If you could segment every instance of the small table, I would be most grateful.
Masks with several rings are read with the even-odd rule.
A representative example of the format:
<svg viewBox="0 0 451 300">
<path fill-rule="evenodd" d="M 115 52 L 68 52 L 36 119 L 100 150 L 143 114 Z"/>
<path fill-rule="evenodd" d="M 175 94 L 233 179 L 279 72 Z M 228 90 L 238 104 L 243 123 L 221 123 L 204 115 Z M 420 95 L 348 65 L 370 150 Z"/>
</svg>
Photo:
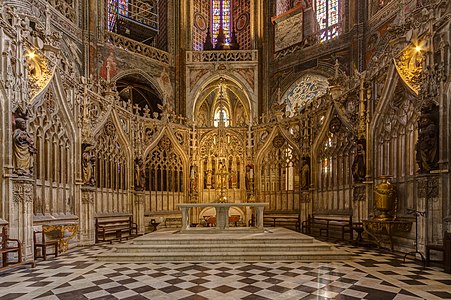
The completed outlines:
<svg viewBox="0 0 451 300">
<path fill-rule="evenodd" d="M 155 221 L 153 218 L 150 223 L 151 226 L 153 227 L 151 232 L 152 232 L 156 231 L 158 226 L 160 223 Z"/>
<path fill-rule="evenodd" d="M 42 228 L 43 234 L 47 233 L 56 232 L 56 236 L 58 243 L 58 248 L 59 252 L 64 252 L 68 250 L 69 242 L 69 241 L 75 237 L 78 232 L 79 228 L 78 224 L 74 223 L 69 223 L 65 224 L 50 224 L 42 225 Z M 68 231 L 69 235 L 65 236 L 65 231 Z"/>
<path fill-rule="evenodd" d="M 364 230 L 363 223 L 359 222 L 358 223 L 354 223 L 352 229 L 357 233 L 357 237 L 355 241 L 353 242 L 357 245 L 359 245 L 363 244 L 363 239 L 362 234 Z"/>
<path fill-rule="evenodd" d="M 377 244 L 379 248 L 383 242 L 387 241 L 389 245 L 391 251 L 394 251 L 393 238 L 394 233 L 400 232 L 404 232 L 406 233 L 411 231 L 412 223 L 411 221 L 393 220 L 380 220 L 375 219 L 371 220 L 363 220 L 363 226 L 364 230 L 368 235 L 373 237 Z"/>
</svg>

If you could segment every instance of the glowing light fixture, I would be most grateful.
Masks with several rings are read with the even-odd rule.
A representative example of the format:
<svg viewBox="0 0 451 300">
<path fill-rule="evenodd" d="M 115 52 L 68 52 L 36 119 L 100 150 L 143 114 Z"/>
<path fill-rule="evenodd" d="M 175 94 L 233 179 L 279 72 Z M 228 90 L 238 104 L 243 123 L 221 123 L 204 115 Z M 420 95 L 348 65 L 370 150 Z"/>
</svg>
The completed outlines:
<svg viewBox="0 0 451 300">
<path fill-rule="evenodd" d="M 417 45 L 415 48 L 415 49 L 417 52 L 421 52 L 422 49 L 421 46 Z"/>
<path fill-rule="evenodd" d="M 36 54 L 32 51 L 30 51 L 25 55 L 27 56 L 31 59 L 35 58 Z"/>
</svg>

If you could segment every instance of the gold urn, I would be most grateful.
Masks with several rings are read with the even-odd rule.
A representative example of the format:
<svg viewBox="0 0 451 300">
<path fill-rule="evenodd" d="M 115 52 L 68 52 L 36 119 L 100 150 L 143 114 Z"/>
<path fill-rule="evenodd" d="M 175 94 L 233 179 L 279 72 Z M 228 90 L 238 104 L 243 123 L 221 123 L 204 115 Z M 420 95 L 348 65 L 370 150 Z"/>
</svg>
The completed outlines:
<svg viewBox="0 0 451 300">
<path fill-rule="evenodd" d="M 396 198 L 396 186 L 388 181 L 393 177 L 388 175 L 383 175 L 378 178 L 382 181 L 375 187 L 374 200 L 374 207 L 376 211 L 375 214 L 374 219 L 379 220 L 394 220 L 396 217 Z"/>
</svg>

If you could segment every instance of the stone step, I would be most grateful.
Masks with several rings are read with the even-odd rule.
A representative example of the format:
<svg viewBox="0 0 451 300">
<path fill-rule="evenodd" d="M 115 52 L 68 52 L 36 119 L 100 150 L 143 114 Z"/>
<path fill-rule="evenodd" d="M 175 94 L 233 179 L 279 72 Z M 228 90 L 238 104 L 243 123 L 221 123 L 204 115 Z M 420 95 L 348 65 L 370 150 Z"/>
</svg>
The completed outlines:
<svg viewBox="0 0 451 300">
<path fill-rule="evenodd" d="M 238 253 L 216 252 L 204 253 L 200 252 L 182 253 L 177 254 L 169 252 L 164 252 L 142 253 L 138 252 L 134 253 L 105 253 L 97 256 L 98 261 L 120 263 L 124 262 L 133 263 L 160 262 L 212 262 L 225 261 L 229 262 L 242 261 L 250 262 L 257 261 L 320 261 L 343 260 L 348 260 L 352 258 L 349 252 L 335 250 L 337 251 L 308 251 L 295 253 L 282 251 L 274 252 L 258 252 Z"/>
<path fill-rule="evenodd" d="M 196 233 L 180 233 L 176 230 L 160 230 L 121 244 L 116 244 L 113 249 L 97 256 L 98 260 L 109 262 L 183 262 L 189 261 L 193 262 L 242 261 L 295 261 L 306 260 L 325 261 L 350 259 L 352 254 L 336 248 L 332 245 L 315 239 L 309 236 L 284 228 L 272 228 L 263 232 L 254 233 L 243 230 L 237 231 L 236 230 L 211 233 L 211 231 L 196 231 Z"/>
<path fill-rule="evenodd" d="M 194 252 L 214 252 L 220 250 L 231 253 L 236 252 L 248 252 L 252 251 L 271 252 L 271 251 L 276 252 L 282 249 L 284 252 L 303 251 L 309 251 L 330 250 L 331 248 L 330 244 L 318 242 L 305 244 L 299 243 L 270 244 L 252 243 L 232 243 L 219 244 L 209 244 L 205 243 L 184 245 L 186 244 L 172 244 L 168 245 L 164 244 L 148 245 L 135 244 L 123 245 L 116 245 L 115 248 L 117 253 L 137 252 L 141 253 L 152 252 L 181 252 L 185 253 Z"/>
<path fill-rule="evenodd" d="M 208 239 L 196 240 L 192 239 L 188 240 L 159 239 L 152 239 L 146 240 L 144 239 L 134 240 L 134 244 L 147 245 L 154 245 L 158 244 L 163 245 L 179 245 L 177 244 L 192 245 L 204 244 L 206 245 L 219 244 L 219 245 L 228 243 L 232 240 L 228 239 Z M 260 244 L 273 245 L 279 245 L 295 243 L 306 244 L 313 243 L 316 239 L 312 238 L 310 239 L 283 239 L 261 240 L 259 242 Z M 243 244 L 255 244 L 255 240 L 249 239 L 240 239 L 235 241 Z"/>
<path fill-rule="evenodd" d="M 303 244 L 308 243 L 312 243 L 317 240 L 312 237 L 292 231 L 295 234 L 286 235 L 287 228 L 283 231 L 285 235 L 278 235 L 280 229 L 267 230 L 264 234 L 260 233 L 254 233 L 238 234 L 234 233 L 228 234 L 221 233 L 213 234 L 177 234 L 178 231 L 165 229 L 166 230 L 157 231 L 134 239 L 133 244 L 149 244 L 153 245 L 157 244 L 170 245 L 183 244 L 187 245 L 206 244 L 223 244 L 233 242 L 238 242 L 242 244 L 253 244 L 257 241 L 262 244 L 276 244 L 280 245 L 288 243 L 299 243 Z"/>
</svg>

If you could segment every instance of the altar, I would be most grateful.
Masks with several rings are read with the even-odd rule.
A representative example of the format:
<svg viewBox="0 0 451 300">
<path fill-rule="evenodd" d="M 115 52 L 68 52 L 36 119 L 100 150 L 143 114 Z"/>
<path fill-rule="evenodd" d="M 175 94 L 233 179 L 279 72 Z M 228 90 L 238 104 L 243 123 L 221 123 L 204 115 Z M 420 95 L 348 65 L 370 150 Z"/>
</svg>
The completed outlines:
<svg viewBox="0 0 451 300">
<path fill-rule="evenodd" d="M 217 203 L 184 203 L 176 205 L 180 208 L 182 216 L 182 225 L 179 233 L 192 233 L 201 231 L 204 232 L 208 231 L 213 233 L 220 232 L 229 231 L 229 209 L 232 207 L 251 207 L 255 209 L 255 226 L 249 227 L 244 228 L 254 232 L 264 232 L 263 221 L 264 207 L 268 205 L 268 203 L 235 203 L 219 202 Z M 191 222 L 190 217 L 190 209 L 194 207 L 214 207 L 216 214 L 216 227 L 203 228 L 193 227 L 190 226 Z"/>
<path fill-rule="evenodd" d="M 410 232 L 412 225 L 412 221 L 400 220 L 363 220 L 363 229 L 369 236 L 373 237 L 376 242 L 378 247 L 381 247 L 383 243 L 388 243 L 390 251 L 394 251 L 394 247 L 393 238 L 394 234 L 403 232 L 405 233 Z"/>
</svg>

